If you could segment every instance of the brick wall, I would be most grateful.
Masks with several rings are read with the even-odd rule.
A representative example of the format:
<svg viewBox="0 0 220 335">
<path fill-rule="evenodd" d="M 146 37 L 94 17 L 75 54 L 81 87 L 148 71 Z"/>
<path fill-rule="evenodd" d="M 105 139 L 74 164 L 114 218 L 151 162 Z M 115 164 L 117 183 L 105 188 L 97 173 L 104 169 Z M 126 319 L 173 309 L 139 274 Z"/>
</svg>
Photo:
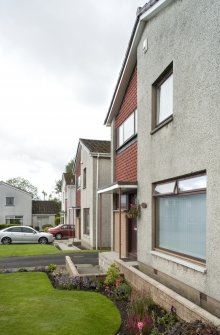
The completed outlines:
<svg viewBox="0 0 220 335">
<path fill-rule="evenodd" d="M 118 128 L 137 107 L 137 69 L 136 67 L 131 77 L 131 79 L 129 83 L 119 112 L 116 118 L 115 123 L 116 128 Z"/>
<path fill-rule="evenodd" d="M 154 302 L 158 304 L 164 308 L 169 311 L 172 305 L 176 310 L 176 312 L 179 317 L 188 322 L 197 320 L 201 320 L 206 323 L 211 323 L 219 327 L 220 325 L 220 319 L 185 298 L 162 284 L 151 278 L 134 267 L 126 263 L 121 260 L 115 260 L 120 269 L 120 270 L 128 281 L 137 291 L 144 292 L 152 298 Z"/>
<path fill-rule="evenodd" d="M 137 181 L 137 142 L 130 142 L 132 143 L 121 151 L 116 153 L 115 158 L 115 181 L 128 181 L 132 182 Z M 117 129 L 128 117 L 128 116 L 132 114 L 137 107 L 137 69 L 136 67 L 132 75 L 125 94 L 120 110 L 116 118 L 115 123 Z"/>
<path fill-rule="evenodd" d="M 116 181 L 128 181 L 133 182 L 137 181 L 137 142 L 133 143 L 127 148 L 121 152 L 116 154 L 115 159 L 115 175 Z"/>
</svg>

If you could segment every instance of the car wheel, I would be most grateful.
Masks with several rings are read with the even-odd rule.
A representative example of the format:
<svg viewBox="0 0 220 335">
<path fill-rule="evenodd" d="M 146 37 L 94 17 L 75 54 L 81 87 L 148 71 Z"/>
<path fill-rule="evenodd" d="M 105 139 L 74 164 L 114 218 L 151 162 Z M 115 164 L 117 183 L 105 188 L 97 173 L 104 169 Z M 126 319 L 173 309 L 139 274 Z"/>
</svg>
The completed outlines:
<svg viewBox="0 0 220 335">
<path fill-rule="evenodd" d="M 47 244 L 48 243 L 48 239 L 45 237 L 41 237 L 38 242 L 41 244 Z"/>
<path fill-rule="evenodd" d="M 11 240 L 9 237 L 4 237 L 1 242 L 2 242 L 2 244 L 6 245 L 11 244 L 12 241 Z"/>
<path fill-rule="evenodd" d="M 63 238 L 61 237 L 63 237 L 61 233 L 57 233 L 55 236 L 56 239 L 59 240 Z"/>
</svg>

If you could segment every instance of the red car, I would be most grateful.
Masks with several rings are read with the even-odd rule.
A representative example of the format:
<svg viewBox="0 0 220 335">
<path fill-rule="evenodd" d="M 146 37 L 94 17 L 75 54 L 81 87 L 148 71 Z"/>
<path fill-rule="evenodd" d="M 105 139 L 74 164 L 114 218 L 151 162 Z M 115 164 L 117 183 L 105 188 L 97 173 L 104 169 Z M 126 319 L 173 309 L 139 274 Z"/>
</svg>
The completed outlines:
<svg viewBox="0 0 220 335">
<path fill-rule="evenodd" d="M 50 228 L 48 229 L 48 233 L 51 233 L 55 238 L 59 240 L 63 238 L 73 238 L 75 235 L 75 230 L 73 226 L 74 225 L 59 224 L 61 225 L 55 226 L 57 227 Z"/>
</svg>

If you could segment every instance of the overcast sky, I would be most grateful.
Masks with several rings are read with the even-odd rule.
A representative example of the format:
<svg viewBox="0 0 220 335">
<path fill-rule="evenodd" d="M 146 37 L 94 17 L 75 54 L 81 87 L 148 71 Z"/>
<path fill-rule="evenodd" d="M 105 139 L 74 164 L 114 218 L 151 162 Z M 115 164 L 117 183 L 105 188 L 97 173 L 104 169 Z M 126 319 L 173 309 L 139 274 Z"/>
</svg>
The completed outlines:
<svg viewBox="0 0 220 335">
<path fill-rule="evenodd" d="M 0 113 L 1 117 L 0 128 L 0 180 L 6 181 L 7 179 L 19 176 L 29 180 L 33 185 L 38 187 L 39 194 L 42 198 L 42 190 L 51 193 L 55 185 L 55 180 L 61 179 L 66 164 L 75 157 L 76 150 L 79 138 L 105 139 L 110 140 L 110 129 L 103 125 L 122 63 L 135 20 L 137 7 L 143 5 L 145 1 L 139 0 L 0 0 Z"/>
</svg>

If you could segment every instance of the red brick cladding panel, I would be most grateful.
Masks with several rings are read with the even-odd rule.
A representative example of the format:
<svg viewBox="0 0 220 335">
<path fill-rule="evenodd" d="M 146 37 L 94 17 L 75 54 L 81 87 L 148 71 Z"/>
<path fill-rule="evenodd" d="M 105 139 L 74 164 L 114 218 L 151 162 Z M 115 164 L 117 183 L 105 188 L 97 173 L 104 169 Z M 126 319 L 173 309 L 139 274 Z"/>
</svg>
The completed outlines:
<svg viewBox="0 0 220 335">
<path fill-rule="evenodd" d="M 136 67 L 132 75 L 125 94 L 120 110 L 116 118 L 115 123 L 116 128 L 118 128 L 128 117 L 137 107 L 137 69 Z"/>
<path fill-rule="evenodd" d="M 137 142 L 134 143 L 130 145 L 130 146 L 120 153 L 117 154 L 115 160 L 115 171 L 116 181 L 128 181 L 133 182 L 137 181 Z"/>
<path fill-rule="evenodd" d="M 128 181 L 132 182 L 137 181 L 137 142 L 133 143 L 122 151 L 116 154 L 115 159 L 115 181 Z M 137 107 L 137 69 L 136 67 L 132 75 L 125 94 L 119 113 L 116 118 L 115 123 L 117 129 Z"/>
<path fill-rule="evenodd" d="M 81 174 L 81 148 L 77 158 L 75 171 L 76 177 L 76 188 L 77 186 L 78 176 L 82 175 Z M 81 189 L 79 188 L 80 189 L 76 189 L 76 206 L 79 206 L 80 208 L 81 200 L 80 202 L 81 196 Z"/>
</svg>

